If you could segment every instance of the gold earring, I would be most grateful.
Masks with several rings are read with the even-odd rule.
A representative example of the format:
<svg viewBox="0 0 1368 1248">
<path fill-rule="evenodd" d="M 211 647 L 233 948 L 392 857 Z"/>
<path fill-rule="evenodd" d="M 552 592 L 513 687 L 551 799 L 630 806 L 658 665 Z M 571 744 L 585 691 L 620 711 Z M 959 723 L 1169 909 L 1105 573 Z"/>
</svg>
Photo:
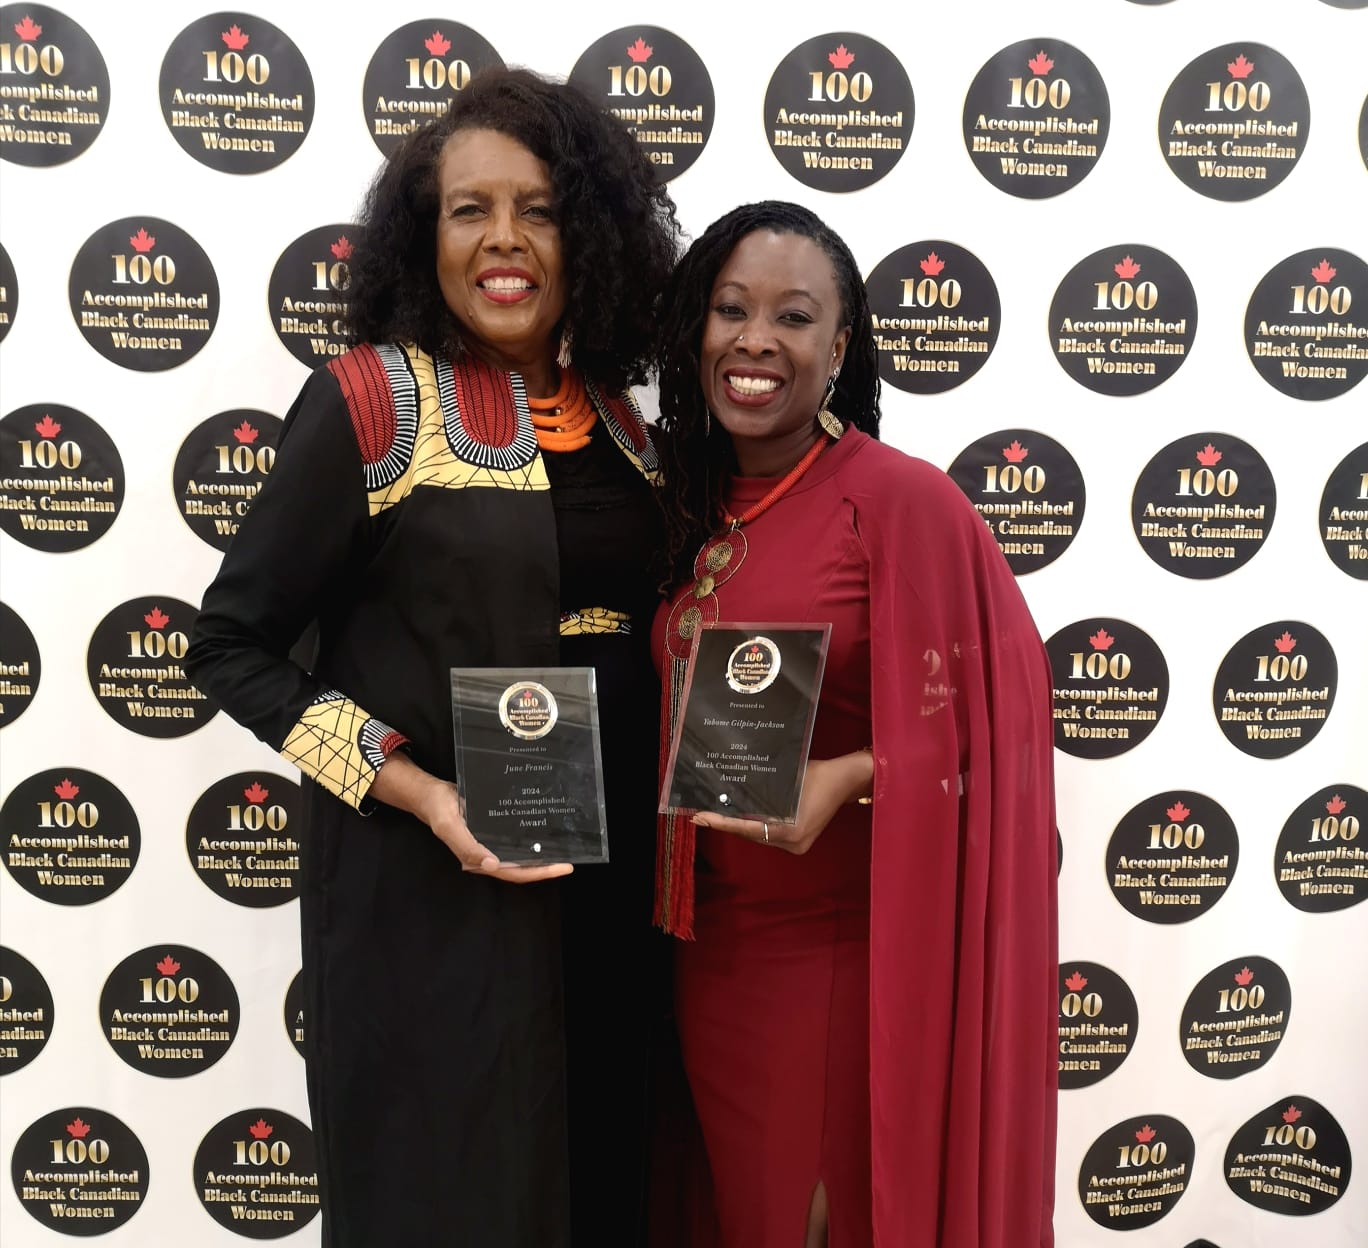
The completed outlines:
<svg viewBox="0 0 1368 1248">
<path fill-rule="evenodd" d="M 557 355 L 557 364 L 562 369 L 567 369 L 571 366 L 573 343 L 572 334 L 569 328 L 565 327 L 561 331 Z"/>
</svg>

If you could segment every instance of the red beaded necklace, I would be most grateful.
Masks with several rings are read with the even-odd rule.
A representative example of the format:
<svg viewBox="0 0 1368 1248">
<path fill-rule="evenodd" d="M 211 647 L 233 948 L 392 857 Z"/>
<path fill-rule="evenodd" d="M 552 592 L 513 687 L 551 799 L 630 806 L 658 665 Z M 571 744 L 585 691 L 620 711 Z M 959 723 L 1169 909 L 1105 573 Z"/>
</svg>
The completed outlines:
<svg viewBox="0 0 1368 1248">
<path fill-rule="evenodd" d="M 717 622 L 719 610 L 715 589 L 735 574 L 746 557 L 748 544 L 741 530 L 771 508 L 792 489 L 814 464 L 836 435 L 824 428 L 818 438 L 792 469 L 760 499 L 736 517 L 724 510 L 727 529 L 707 541 L 694 560 L 694 583 L 678 593 L 667 622 L 666 647 L 671 658 L 686 661 L 694 634 L 701 625 Z"/>
</svg>

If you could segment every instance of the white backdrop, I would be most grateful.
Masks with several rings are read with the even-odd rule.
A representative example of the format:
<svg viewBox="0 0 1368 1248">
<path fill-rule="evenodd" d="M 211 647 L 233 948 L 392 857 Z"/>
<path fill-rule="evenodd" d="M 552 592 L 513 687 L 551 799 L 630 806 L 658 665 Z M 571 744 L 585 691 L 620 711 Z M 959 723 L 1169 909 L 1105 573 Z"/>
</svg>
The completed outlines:
<svg viewBox="0 0 1368 1248">
<path fill-rule="evenodd" d="M 895 249 L 926 238 L 953 241 L 983 261 L 1001 294 L 1001 338 L 980 374 L 935 397 L 885 388 L 885 440 L 945 467 L 974 440 L 1000 429 L 1042 430 L 1072 452 L 1088 488 L 1087 514 L 1070 549 L 1021 581 L 1044 637 L 1077 621 L 1110 616 L 1146 630 L 1168 662 L 1169 705 L 1155 733 L 1131 752 L 1095 762 L 1058 754 L 1062 958 L 1101 964 L 1123 977 L 1139 1003 L 1134 1052 L 1101 1083 L 1060 1094 L 1057 1235 L 1066 1248 L 1108 1243 L 1109 1232 L 1086 1215 L 1076 1190 L 1083 1157 L 1098 1136 L 1125 1119 L 1166 1115 L 1182 1122 L 1196 1142 L 1186 1193 L 1162 1220 L 1130 1233 L 1134 1244 L 1177 1247 L 1203 1236 L 1223 1248 L 1350 1248 L 1368 1241 L 1368 1176 L 1353 1176 L 1339 1203 L 1309 1219 L 1255 1209 L 1225 1183 L 1224 1151 L 1239 1126 L 1272 1104 L 1310 1098 L 1335 1116 L 1359 1162 L 1368 1146 L 1368 1087 L 1361 1062 L 1368 1019 L 1358 963 L 1368 943 L 1368 905 L 1313 915 L 1287 904 L 1274 881 L 1274 845 L 1290 812 L 1327 785 L 1368 787 L 1368 585 L 1333 566 L 1317 535 L 1317 506 L 1330 471 L 1368 436 L 1368 383 L 1320 403 L 1281 395 L 1254 372 L 1242 340 L 1246 303 L 1267 271 L 1299 251 L 1334 247 L 1368 259 L 1368 175 L 1356 136 L 1368 80 L 1368 10 L 1345 11 L 1316 0 L 963 0 L 957 5 L 635 6 L 608 0 L 577 8 L 529 2 L 447 13 L 485 36 L 506 61 L 562 75 L 597 37 L 637 21 L 673 30 L 701 56 L 717 98 L 713 135 L 698 161 L 671 186 L 691 233 L 741 200 L 795 198 L 823 214 L 849 241 L 866 274 Z M 152 1 L 133 8 L 75 0 L 60 9 L 90 34 L 110 72 L 105 130 L 81 157 L 49 168 L 0 165 L 0 238 L 18 274 L 19 306 L 1 350 L 0 416 L 34 403 L 78 408 L 113 437 L 127 478 L 122 514 L 101 540 L 71 553 L 47 553 L 0 534 L 0 595 L 36 636 L 43 670 L 35 701 L 0 735 L 0 801 L 36 772 L 79 767 L 112 780 L 137 812 L 143 846 L 136 870 L 112 896 L 88 906 L 53 905 L 0 872 L 0 942 L 38 966 L 55 999 L 51 1037 L 37 1058 L 0 1084 L 0 1154 L 7 1164 L 28 1126 L 55 1110 L 88 1105 L 115 1115 L 137 1135 L 148 1156 L 147 1196 L 134 1218 L 107 1236 L 114 1246 L 238 1243 L 200 1207 L 192 1159 L 210 1127 L 240 1110 L 266 1106 L 307 1121 L 302 1064 L 283 1027 L 283 996 L 298 967 L 297 903 L 256 910 L 216 897 L 194 874 L 184 846 L 188 811 L 210 784 L 236 772 L 293 773 L 224 716 L 175 740 L 135 735 L 106 715 L 93 697 L 84 664 L 92 631 L 116 604 L 145 597 L 196 603 L 220 556 L 177 517 L 171 467 L 183 440 L 206 417 L 238 407 L 282 415 L 307 374 L 273 333 L 265 288 L 281 251 L 307 230 L 349 220 L 379 157 L 361 108 L 361 81 L 373 51 L 391 31 L 438 8 L 405 1 L 327 6 L 271 0 L 250 11 L 280 27 L 304 53 L 317 97 L 312 127 L 300 150 L 277 168 L 247 177 L 214 171 L 183 153 L 158 108 L 157 74 L 172 39 L 211 8 Z M 908 150 L 888 175 L 863 191 L 835 195 L 803 187 L 768 152 L 761 109 L 772 69 L 798 43 L 836 29 L 872 35 L 903 62 L 916 96 Z M 1155 135 L 1160 104 L 1171 81 L 1199 53 L 1243 40 L 1275 48 L 1297 68 L 1309 94 L 1311 127 L 1304 154 L 1284 184 L 1249 202 L 1224 203 L 1189 190 L 1164 164 Z M 960 128 L 966 89 L 987 59 L 1014 42 L 1049 38 L 1070 42 L 1094 62 L 1110 94 L 1111 134 L 1093 172 L 1056 198 L 1022 199 L 991 186 L 969 162 Z M 216 331 L 195 358 L 167 372 L 136 372 L 105 360 L 82 339 L 67 303 L 67 278 L 79 247 L 103 224 L 144 214 L 187 230 L 213 261 L 222 300 Z M 1194 287 L 1201 320 L 1190 360 L 1159 388 L 1127 399 L 1096 394 L 1071 380 L 1051 356 L 1046 316 L 1059 281 L 1085 255 L 1131 241 L 1176 258 Z M 1202 430 L 1228 431 L 1260 450 L 1277 484 L 1277 522 L 1251 564 L 1216 580 L 1178 577 L 1145 558 L 1130 525 L 1130 495 L 1141 469 L 1169 441 Z M 157 1078 L 124 1064 L 103 1036 L 99 999 L 109 973 L 130 954 L 155 945 L 203 951 L 228 973 L 241 1004 L 237 1037 L 219 1062 L 188 1079 Z M 1221 904 L 1189 922 L 1164 926 L 1127 914 L 1108 889 L 1107 844 L 1119 820 L 1141 800 L 1176 789 L 1209 794 L 1229 812 L 1239 836 L 1240 865 Z M 1338 658 L 1338 701 L 1319 736 L 1289 757 L 1260 761 L 1229 745 L 1212 714 L 1212 684 L 1224 654 L 1245 634 L 1272 620 L 1305 621 L 1324 634 Z M 1272 959 L 1289 978 L 1293 1008 L 1276 1055 L 1237 1079 L 1207 1079 L 1184 1061 L 1177 1034 L 1187 995 L 1213 967 L 1252 956 Z M 0 1237 L 13 1248 L 61 1242 L 25 1212 L 9 1179 L 0 1182 Z M 317 1243 L 315 1220 L 293 1242 Z M 1368 283 L 1354 312 L 1368 318 Z"/>
</svg>

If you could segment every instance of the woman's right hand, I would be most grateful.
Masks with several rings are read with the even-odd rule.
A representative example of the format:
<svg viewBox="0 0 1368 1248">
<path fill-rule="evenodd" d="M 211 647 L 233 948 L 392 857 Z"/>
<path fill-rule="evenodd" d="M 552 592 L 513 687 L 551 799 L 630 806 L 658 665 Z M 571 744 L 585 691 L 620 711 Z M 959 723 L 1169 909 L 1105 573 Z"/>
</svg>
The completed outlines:
<svg viewBox="0 0 1368 1248">
<path fill-rule="evenodd" d="M 554 863 L 531 866 L 506 865 L 475 839 L 465 820 L 456 786 L 426 772 L 400 750 L 390 755 L 375 777 L 368 794 L 377 800 L 404 810 L 424 822 L 458 859 L 464 871 L 491 876 L 513 884 L 531 883 L 570 874 L 574 867 L 567 863 Z"/>
</svg>

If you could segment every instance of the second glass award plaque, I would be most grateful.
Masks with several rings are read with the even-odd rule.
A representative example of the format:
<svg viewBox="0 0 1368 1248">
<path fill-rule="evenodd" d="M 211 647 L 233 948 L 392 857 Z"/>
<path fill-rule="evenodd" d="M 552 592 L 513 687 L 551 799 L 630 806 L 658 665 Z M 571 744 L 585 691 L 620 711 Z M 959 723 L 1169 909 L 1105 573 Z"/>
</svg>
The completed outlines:
<svg viewBox="0 0 1368 1248">
<path fill-rule="evenodd" d="M 608 849 L 594 668 L 452 668 L 451 680 L 457 780 L 471 834 L 503 862 L 511 864 L 607 862 Z"/>
<path fill-rule="evenodd" d="M 829 625 L 718 623 L 698 628 L 688 667 L 660 801 L 661 812 L 710 812 L 791 823 L 796 819 L 831 629 Z"/>
</svg>

